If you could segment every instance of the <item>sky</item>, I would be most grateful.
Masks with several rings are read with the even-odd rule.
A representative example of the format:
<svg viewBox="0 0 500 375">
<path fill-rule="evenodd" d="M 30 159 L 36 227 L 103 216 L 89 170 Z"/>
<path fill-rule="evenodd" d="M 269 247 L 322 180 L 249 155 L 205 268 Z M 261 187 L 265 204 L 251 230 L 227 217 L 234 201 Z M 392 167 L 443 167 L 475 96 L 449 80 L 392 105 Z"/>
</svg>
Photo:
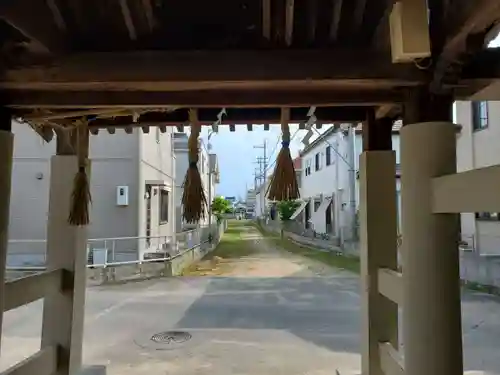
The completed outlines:
<svg viewBox="0 0 500 375">
<path fill-rule="evenodd" d="M 233 196 L 245 198 L 246 190 L 254 186 L 254 172 L 258 166 L 255 162 L 257 157 L 263 156 L 262 149 L 255 149 L 254 146 L 262 145 L 264 141 L 267 142 L 269 163 L 274 163 L 281 147 L 281 127 L 277 124 L 270 126 L 269 131 L 264 131 L 263 125 L 253 125 L 253 131 L 247 131 L 246 125 L 236 125 L 236 132 L 230 132 L 228 126 L 219 126 L 219 132 L 211 136 L 210 141 L 212 147 L 210 152 L 217 153 L 220 173 L 220 183 L 216 189 L 216 195 Z M 292 157 L 296 157 L 303 147 L 302 140 L 307 131 L 298 129 L 298 124 L 291 124 L 290 129 L 293 138 L 290 146 Z M 500 47 L 500 35 L 489 44 L 490 48 Z M 203 129 L 202 140 L 207 144 L 208 127 Z M 331 126 L 325 125 L 317 132 L 322 133 Z M 316 130 L 310 142 L 318 137 Z M 268 174 L 272 173 L 274 168 L 269 168 Z"/>
<path fill-rule="evenodd" d="M 246 124 L 236 125 L 236 132 L 230 132 L 228 126 L 219 126 L 218 133 L 212 135 L 210 139 L 211 148 L 210 152 L 217 154 L 220 173 L 220 182 L 216 189 L 216 194 L 224 196 L 239 196 L 245 200 L 246 190 L 254 187 L 254 171 L 259 167 L 256 163 L 257 157 L 263 157 L 263 148 L 254 148 L 254 146 L 263 146 L 264 140 L 267 144 L 268 162 L 273 165 L 281 147 L 281 128 L 279 124 L 270 125 L 269 131 L 265 131 L 263 125 L 253 125 L 253 130 L 248 132 Z M 292 158 L 296 157 L 303 146 L 301 142 L 307 131 L 298 129 L 298 124 L 290 124 L 290 131 L 293 137 L 290 146 Z M 206 145 L 209 127 L 204 127 L 201 137 Z M 318 132 L 323 133 L 329 126 L 324 126 Z M 310 142 L 318 137 L 316 131 Z M 274 165 L 268 171 L 269 175 L 274 169 Z"/>
</svg>

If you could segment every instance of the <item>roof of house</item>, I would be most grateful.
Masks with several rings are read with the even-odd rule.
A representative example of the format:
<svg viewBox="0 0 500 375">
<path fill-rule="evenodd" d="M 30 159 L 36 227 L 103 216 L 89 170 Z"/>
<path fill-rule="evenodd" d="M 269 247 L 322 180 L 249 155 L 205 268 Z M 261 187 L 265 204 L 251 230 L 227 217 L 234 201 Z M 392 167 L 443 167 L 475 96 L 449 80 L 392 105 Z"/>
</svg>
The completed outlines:
<svg viewBox="0 0 500 375">
<path fill-rule="evenodd" d="M 333 134 L 340 129 L 342 129 L 342 124 L 333 124 L 333 125 L 312 142 L 308 145 L 304 147 L 304 149 L 300 151 L 300 156 L 303 156 L 311 150 L 313 149 L 319 144 L 323 142 L 325 138 Z M 402 126 L 402 120 L 398 120 L 393 123 L 392 132 L 398 134 Z M 355 128 L 356 135 L 362 133 L 362 123 L 359 123 Z"/>
</svg>

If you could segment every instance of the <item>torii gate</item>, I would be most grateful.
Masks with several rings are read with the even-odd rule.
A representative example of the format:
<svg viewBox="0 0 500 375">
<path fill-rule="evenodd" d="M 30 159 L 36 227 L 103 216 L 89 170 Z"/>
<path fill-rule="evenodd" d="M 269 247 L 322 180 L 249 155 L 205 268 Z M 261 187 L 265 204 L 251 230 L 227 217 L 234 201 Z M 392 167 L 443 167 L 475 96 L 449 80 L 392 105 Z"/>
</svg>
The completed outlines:
<svg viewBox="0 0 500 375">
<path fill-rule="evenodd" d="M 500 22 L 499 0 L 308 0 L 263 0 L 252 2 L 241 0 L 162 2 L 149 0 L 108 2 L 76 0 L 6 0 L 0 4 L 2 56 L 0 129 L 0 316 L 5 311 L 45 297 L 41 351 L 17 366 L 15 374 L 75 374 L 80 367 L 84 308 L 86 226 L 68 224 L 69 213 L 74 214 L 72 224 L 84 224 L 86 212 L 71 207 L 74 177 L 77 172 L 82 186 L 88 183 L 86 172 L 88 135 L 105 128 L 112 134 L 117 127 L 129 132 L 135 127 L 180 126 L 190 122 L 189 109 L 196 109 L 198 125 L 212 124 L 221 108 L 226 108 L 225 124 L 252 123 L 302 122 L 310 107 L 315 105 L 318 122 L 363 122 L 363 152 L 360 163 L 363 309 L 362 374 L 455 375 L 463 372 L 462 356 L 457 213 L 500 210 L 497 191 L 500 167 L 455 174 L 455 128 L 451 121 L 451 104 L 456 99 L 499 100 L 499 51 L 484 49 Z M 56 133 L 57 153 L 52 160 L 47 245 L 47 272 L 4 284 L 9 212 L 13 139 L 11 127 L 13 116 L 25 120 L 48 142 Z M 401 131 L 403 274 L 397 272 L 395 169 L 390 130 L 394 120 L 402 117 L 405 125 Z M 398 304 L 403 307 L 404 365 L 398 350 Z M 68 139 L 64 129 L 81 123 Z"/>
</svg>

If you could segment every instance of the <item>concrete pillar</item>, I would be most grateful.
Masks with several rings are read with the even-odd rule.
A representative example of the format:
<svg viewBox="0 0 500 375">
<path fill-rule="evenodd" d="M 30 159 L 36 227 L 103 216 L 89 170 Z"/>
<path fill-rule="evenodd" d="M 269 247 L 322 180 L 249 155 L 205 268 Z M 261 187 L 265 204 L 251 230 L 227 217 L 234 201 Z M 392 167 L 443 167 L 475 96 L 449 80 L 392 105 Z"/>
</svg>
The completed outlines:
<svg viewBox="0 0 500 375">
<path fill-rule="evenodd" d="M 362 375 L 385 375 L 381 369 L 379 343 L 388 341 L 397 351 L 398 345 L 398 305 L 379 293 L 378 280 L 378 270 L 382 268 L 397 270 L 397 248 L 396 244 L 397 226 L 395 167 L 395 154 L 392 150 L 391 135 L 392 121 L 376 121 L 371 117 L 363 127 L 363 145 L 364 151 L 360 157 L 360 216 L 362 303 Z"/>
<path fill-rule="evenodd" d="M 0 334 L 2 331 L 2 325 L 4 306 L 4 295 L 6 264 L 8 245 L 9 219 L 10 209 L 11 178 L 12 172 L 13 144 L 14 138 L 11 132 L 11 119 L 9 114 L 5 116 L 1 116 L 0 121 Z"/>
<path fill-rule="evenodd" d="M 402 178 L 401 196 L 402 202 L 402 249 L 404 277 L 403 333 L 405 352 L 405 369 L 407 375 L 455 375 L 463 373 L 459 266 L 459 257 L 457 244 L 459 229 L 458 214 L 432 214 L 432 189 L 431 178 L 456 172 L 456 138 L 454 125 L 449 122 L 424 122 L 404 126 L 401 131 L 401 156 Z"/>
<path fill-rule="evenodd" d="M 87 230 L 85 226 L 78 227 L 67 224 L 74 177 L 78 169 L 77 155 L 53 155 L 51 162 L 49 208 L 47 230 L 47 269 L 63 269 L 67 272 L 64 276 L 64 292 L 56 292 L 45 297 L 44 303 L 42 335 L 42 347 L 57 345 L 61 348 L 58 358 L 58 375 L 78 374 L 81 364 L 86 282 L 86 268 L 87 256 L 86 252 L 87 236 Z"/>
</svg>

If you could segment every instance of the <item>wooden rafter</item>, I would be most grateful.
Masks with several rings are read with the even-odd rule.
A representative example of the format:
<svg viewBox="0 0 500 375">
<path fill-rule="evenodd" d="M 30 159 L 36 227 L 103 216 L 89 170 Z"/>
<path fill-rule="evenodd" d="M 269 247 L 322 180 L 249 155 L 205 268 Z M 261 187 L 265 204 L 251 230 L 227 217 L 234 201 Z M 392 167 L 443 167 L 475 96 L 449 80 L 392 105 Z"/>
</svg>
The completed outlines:
<svg viewBox="0 0 500 375">
<path fill-rule="evenodd" d="M 362 25 L 366 7 L 367 3 L 367 0 L 356 0 L 356 4 L 354 13 L 353 28 L 355 32 L 359 32 Z"/>
<path fill-rule="evenodd" d="M 13 27 L 15 28 L 29 39 L 37 43 L 48 52 L 53 53 L 59 53 L 65 49 L 65 43 L 64 36 L 60 31 L 54 20 L 53 16 L 50 10 L 46 5 L 44 0 L 6 0 L 0 2 L 0 18 L 2 18 Z"/>
<path fill-rule="evenodd" d="M 149 27 L 150 32 L 151 31 L 155 28 L 156 22 L 154 17 L 153 8 L 151 2 L 151 0 L 141 0 L 144 11 L 145 16 Z"/>
<path fill-rule="evenodd" d="M 271 38 L 271 0 L 261 0 L 262 6 L 262 30 L 263 36 L 268 40 L 272 39 Z"/>
<path fill-rule="evenodd" d="M 47 0 L 47 5 L 52 13 L 53 18 L 56 24 L 60 30 L 65 32 L 67 28 L 66 23 L 56 2 L 56 0 Z"/>
<path fill-rule="evenodd" d="M 332 42 L 334 42 L 337 40 L 338 36 L 339 27 L 340 23 L 340 19 L 342 10 L 342 6 L 343 0 L 332 0 L 333 2 L 333 10 L 331 20 L 329 33 L 329 37 Z"/>
<path fill-rule="evenodd" d="M 137 32 L 135 27 L 133 21 L 129 6 L 128 5 L 127 0 L 119 0 L 121 10 L 124 22 L 131 40 L 136 40 L 137 38 Z"/>
<path fill-rule="evenodd" d="M 294 17 L 294 0 L 286 0 L 285 17 L 285 42 L 287 46 L 291 45 L 293 41 L 293 37 Z"/>
<path fill-rule="evenodd" d="M 308 28 L 308 39 L 309 43 L 313 44 L 316 38 L 317 25 L 318 13 L 318 0 L 310 0 L 307 2 L 308 6 L 308 18 L 307 16 L 308 22 L 307 20 Z"/>
</svg>

